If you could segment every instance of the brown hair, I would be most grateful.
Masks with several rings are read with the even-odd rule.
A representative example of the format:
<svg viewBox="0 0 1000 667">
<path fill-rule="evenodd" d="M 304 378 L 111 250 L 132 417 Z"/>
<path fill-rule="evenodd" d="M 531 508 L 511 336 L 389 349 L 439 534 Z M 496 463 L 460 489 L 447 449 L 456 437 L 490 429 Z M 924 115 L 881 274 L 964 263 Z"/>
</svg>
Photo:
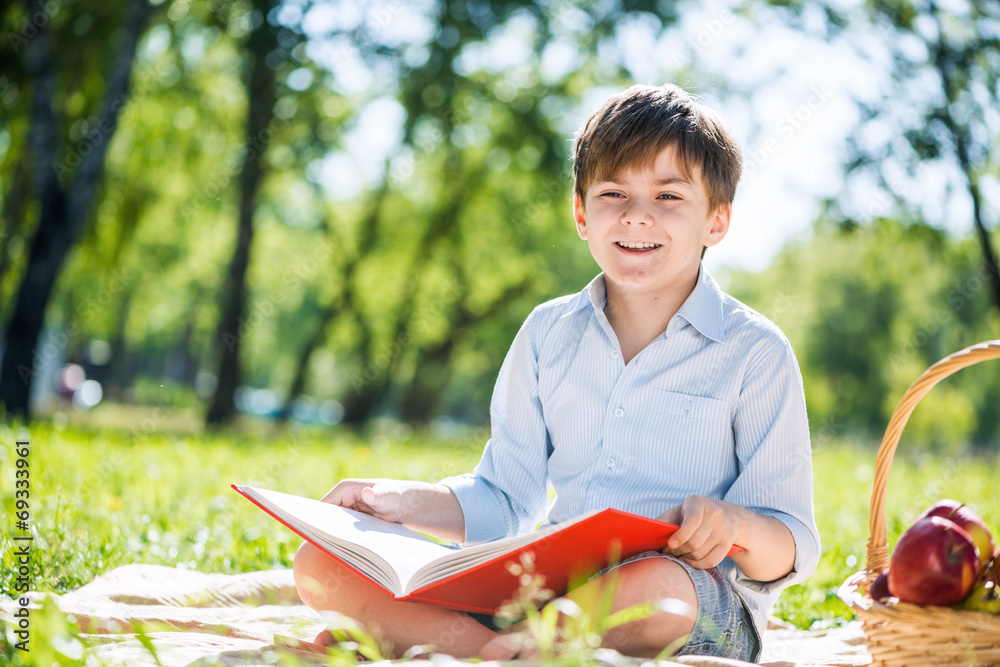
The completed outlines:
<svg viewBox="0 0 1000 667">
<path fill-rule="evenodd" d="M 583 198 L 593 181 L 609 179 L 629 168 L 651 166 L 664 149 L 672 146 L 676 151 L 685 176 L 690 178 L 692 167 L 699 167 L 712 210 L 733 201 L 742 168 L 742 156 L 739 146 L 714 112 L 697 102 L 684 90 L 672 83 L 661 86 L 636 85 L 612 97 L 582 124 L 576 134 L 573 149 L 574 191 Z"/>
</svg>

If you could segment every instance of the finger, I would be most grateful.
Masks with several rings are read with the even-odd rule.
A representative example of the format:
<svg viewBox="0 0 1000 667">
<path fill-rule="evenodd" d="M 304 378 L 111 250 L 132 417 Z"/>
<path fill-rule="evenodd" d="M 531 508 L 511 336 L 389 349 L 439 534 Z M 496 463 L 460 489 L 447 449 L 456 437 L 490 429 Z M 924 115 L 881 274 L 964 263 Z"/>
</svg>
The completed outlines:
<svg viewBox="0 0 1000 667">
<path fill-rule="evenodd" d="M 704 509 L 700 503 L 685 501 L 682 507 L 683 518 L 678 529 L 671 537 L 668 542 L 668 546 L 675 550 L 688 543 L 702 524 Z"/>
<path fill-rule="evenodd" d="M 717 545 L 717 541 L 711 541 L 702 544 L 696 547 L 690 543 L 683 548 L 684 553 L 684 557 L 692 561 L 701 561 L 707 557 Z"/>
<path fill-rule="evenodd" d="M 401 503 L 401 495 L 399 491 L 384 484 L 377 483 L 372 486 L 361 489 L 360 496 L 362 502 L 368 507 L 370 512 L 381 518 L 391 521 L 397 521 Z"/>
<path fill-rule="evenodd" d="M 719 565 L 726 556 L 730 548 L 723 544 L 720 544 L 709 550 L 703 557 L 699 558 L 691 556 L 682 558 L 690 565 L 698 569 L 708 569 Z"/>
<path fill-rule="evenodd" d="M 341 501 L 344 495 L 347 484 L 344 481 L 340 481 L 321 498 L 321 501 L 336 505 L 341 505 Z"/>
<path fill-rule="evenodd" d="M 681 545 L 678 549 L 695 558 L 701 558 L 715 545 L 710 529 L 707 525 L 702 524 L 688 540 L 687 542 Z"/>
<path fill-rule="evenodd" d="M 677 505 L 663 512 L 657 519 L 663 522 L 678 525 L 682 522 L 682 505 Z"/>
<path fill-rule="evenodd" d="M 370 508 L 373 512 L 378 513 L 384 511 L 382 506 L 388 503 L 384 500 L 385 494 L 376 491 L 374 486 L 360 489 L 359 500 Z"/>
<path fill-rule="evenodd" d="M 344 507 L 353 508 L 360 500 L 360 493 L 362 489 L 372 485 L 374 482 L 362 482 L 358 480 L 343 480 L 327 493 L 321 501 Z"/>
</svg>

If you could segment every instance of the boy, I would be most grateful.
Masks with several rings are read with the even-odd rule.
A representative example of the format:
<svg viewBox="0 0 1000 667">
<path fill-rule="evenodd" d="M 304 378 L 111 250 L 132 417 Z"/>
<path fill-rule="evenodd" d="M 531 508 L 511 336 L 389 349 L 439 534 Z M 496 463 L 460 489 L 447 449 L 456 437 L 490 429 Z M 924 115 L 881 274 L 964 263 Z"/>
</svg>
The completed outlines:
<svg viewBox="0 0 1000 667">
<path fill-rule="evenodd" d="M 500 371 L 491 405 L 491 437 L 473 474 L 449 478 L 437 484 L 391 480 L 343 480 L 323 500 L 369 513 L 454 542 L 476 543 L 533 530 L 541 517 L 556 523 L 596 508 L 614 507 L 681 525 L 663 552 L 646 552 L 617 566 L 613 610 L 670 597 L 685 603 L 609 631 L 606 644 L 629 656 L 656 656 L 665 647 L 688 638 L 680 651 L 757 661 L 767 613 L 782 588 L 806 579 L 814 569 L 821 549 L 813 515 L 810 445 L 801 377 L 788 341 L 772 323 L 721 291 L 700 262 L 705 249 L 722 241 L 728 230 L 741 161 L 739 148 L 715 116 L 676 86 L 635 86 L 613 97 L 579 128 L 574 146 L 574 218 L 602 272 L 581 293 L 556 299 L 535 308 L 519 331 Z M 295 557 L 294 572 L 300 595 L 314 609 L 339 611 L 378 631 L 397 653 L 421 643 L 458 657 L 509 658 L 518 654 L 518 643 L 464 613 L 371 595 L 369 585 L 306 543 Z M 603 573 L 566 595 L 586 608 L 608 582 Z M 548 483 L 558 494 L 546 514 Z M 734 542 L 745 550 L 725 558 Z"/>
</svg>

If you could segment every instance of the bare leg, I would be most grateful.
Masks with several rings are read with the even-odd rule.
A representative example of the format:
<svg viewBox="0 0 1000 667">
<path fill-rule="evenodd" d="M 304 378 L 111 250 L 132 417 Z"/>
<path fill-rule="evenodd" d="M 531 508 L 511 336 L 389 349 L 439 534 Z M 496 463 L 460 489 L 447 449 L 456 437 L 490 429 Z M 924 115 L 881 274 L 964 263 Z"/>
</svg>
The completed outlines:
<svg viewBox="0 0 1000 667">
<path fill-rule="evenodd" d="M 566 595 L 592 618 L 596 618 L 600 610 L 602 595 L 607 586 L 613 585 L 611 613 L 642 603 L 672 598 L 680 600 L 689 606 L 695 616 L 698 608 L 697 595 L 691 578 L 681 566 L 667 559 L 653 558 L 630 563 L 575 589 Z M 618 626 L 607 633 L 604 639 L 604 645 L 628 656 L 655 657 L 669 645 L 688 636 L 694 628 L 694 617 L 664 612 L 658 612 L 645 618 Z M 517 653 L 515 636 L 499 635 L 480 650 L 480 657 L 489 660 L 505 660 Z M 515 633 L 523 629 L 515 626 L 511 629 Z"/>
<path fill-rule="evenodd" d="M 308 606 L 318 611 L 334 611 L 353 618 L 388 645 L 393 656 L 399 656 L 412 646 L 427 644 L 432 645 L 436 651 L 460 658 L 478 657 L 481 648 L 498 635 L 464 613 L 424 604 L 398 601 L 378 591 L 369 583 L 335 559 L 308 543 L 304 543 L 295 555 L 293 566 L 293 574 L 299 595 Z"/>
</svg>

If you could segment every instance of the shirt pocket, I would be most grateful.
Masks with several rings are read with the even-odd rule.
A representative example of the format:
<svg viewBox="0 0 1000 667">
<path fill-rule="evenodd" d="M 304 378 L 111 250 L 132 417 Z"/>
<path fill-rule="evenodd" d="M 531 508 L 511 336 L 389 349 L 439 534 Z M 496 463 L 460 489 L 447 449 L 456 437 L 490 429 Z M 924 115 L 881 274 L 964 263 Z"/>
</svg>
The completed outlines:
<svg viewBox="0 0 1000 667">
<path fill-rule="evenodd" d="M 723 400 L 704 397 L 657 389 L 653 392 L 651 410 L 653 412 L 682 417 L 697 421 L 718 422 L 729 422 L 730 415 L 728 402 Z"/>
<path fill-rule="evenodd" d="M 667 476 L 667 485 L 681 498 L 691 494 L 719 497 L 735 478 L 738 468 L 735 453 L 730 409 L 728 401 L 656 389 L 650 399 L 649 412 L 641 440 L 645 445 L 639 460 L 650 470 Z"/>
</svg>

